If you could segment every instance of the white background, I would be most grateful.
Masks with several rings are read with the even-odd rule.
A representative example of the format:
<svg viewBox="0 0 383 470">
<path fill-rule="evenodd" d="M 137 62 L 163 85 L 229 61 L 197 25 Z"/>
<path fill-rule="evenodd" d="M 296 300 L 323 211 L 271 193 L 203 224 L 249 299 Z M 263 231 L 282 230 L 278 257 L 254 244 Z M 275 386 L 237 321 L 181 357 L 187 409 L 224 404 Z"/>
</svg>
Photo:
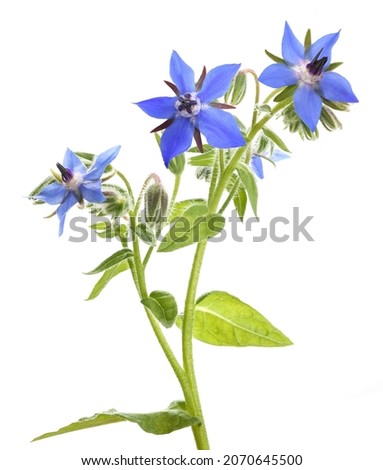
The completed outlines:
<svg viewBox="0 0 383 470">
<path fill-rule="evenodd" d="M 0 14 L 1 74 L 1 259 L 1 422 L 0 461 L 3 469 L 81 469 L 80 457 L 195 455 L 190 429 L 160 437 L 146 434 L 133 424 L 125 423 L 78 432 L 30 444 L 31 438 L 111 407 L 131 413 L 164 409 L 172 400 L 181 398 L 180 390 L 151 331 L 127 274 L 115 279 L 96 301 L 84 302 L 95 280 L 82 274 L 117 249 L 117 245 L 98 242 L 69 243 L 70 230 L 59 239 L 57 218 L 43 220 L 52 207 L 35 207 L 24 197 L 62 158 L 66 148 L 96 153 L 121 143 L 122 149 L 116 165 L 128 175 L 136 192 L 148 173 L 156 171 L 170 188 L 172 180 L 148 131 L 160 123 L 146 115 L 131 103 L 170 92 L 161 80 L 168 79 L 169 57 L 174 48 L 198 73 L 204 64 L 209 69 L 219 64 L 239 62 L 260 72 L 270 62 L 263 52 L 265 48 L 279 55 L 285 19 L 300 39 L 311 26 L 314 39 L 342 28 L 341 37 L 334 49 L 333 60 L 346 62 L 339 71 L 350 80 L 360 101 L 343 119 L 344 130 L 330 134 L 323 131 L 318 142 L 302 142 L 298 136 L 283 134 L 293 153 L 292 159 L 265 169 L 266 177 L 259 185 L 261 222 L 278 215 L 291 218 L 293 206 L 299 206 L 302 216 L 315 216 L 308 228 L 316 242 L 253 243 L 249 235 L 243 243 L 210 244 L 201 276 L 199 294 L 214 289 L 226 290 L 254 306 L 292 339 L 295 346 L 280 349 L 220 348 L 195 343 L 196 369 L 214 456 L 233 453 L 266 454 L 302 454 L 305 469 L 380 469 L 383 409 L 381 268 L 382 264 L 382 161 L 380 140 L 381 28 L 376 2 L 292 1 L 288 2 L 214 1 L 36 1 L 2 2 Z M 182 304 L 193 250 L 155 256 L 148 281 L 150 290 L 169 289 Z M 206 186 L 195 179 L 192 168 L 187 169 L 180 197 L 204 197 Z M 179 331 L 170 331 L 170 342 L 179 347 Z M 250 119 L 245 107 L 238 111 L 244 119 Z M 72 215 L 86 215 L 73 209 Z"/>
</svg>

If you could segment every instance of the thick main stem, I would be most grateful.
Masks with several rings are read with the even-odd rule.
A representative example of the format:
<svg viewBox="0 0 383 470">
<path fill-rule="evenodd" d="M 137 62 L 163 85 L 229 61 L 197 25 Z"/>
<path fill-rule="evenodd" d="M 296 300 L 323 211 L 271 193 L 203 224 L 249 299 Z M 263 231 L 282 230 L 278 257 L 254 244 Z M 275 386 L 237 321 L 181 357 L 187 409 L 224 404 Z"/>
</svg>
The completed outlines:
<svg viewBox="0 0 383 470">
<path fill-rule="evenodd" d="M 193 332 L 195 312 L 195 304 L 198 282 L 205 250 L 207 243 L 207 239 L 198 243 L 189 280 L 188 288 L 185 303 L 184 315 L 182 329 L 182 340 L 183 362 L 184 370 L 188 381 L 192 396 L 192 400 L 186 400 L 187 409 L 190 414 L 199 418 L 201 423 L 200 425 L 193 426 L 193 432 L 198 450 L 209 450 L 209 445 L 208 438 L 203 416 L 198 390 L 194 367 L 193 354 Z"/>
</svg>

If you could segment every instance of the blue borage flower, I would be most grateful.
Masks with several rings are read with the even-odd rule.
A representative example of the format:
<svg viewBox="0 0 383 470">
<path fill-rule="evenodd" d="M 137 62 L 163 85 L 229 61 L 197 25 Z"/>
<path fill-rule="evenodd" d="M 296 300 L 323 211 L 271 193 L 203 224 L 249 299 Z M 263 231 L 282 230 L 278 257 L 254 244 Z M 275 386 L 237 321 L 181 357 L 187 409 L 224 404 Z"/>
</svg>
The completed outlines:
<svg viewBox="0 0 383 470">
<path fill-rule="evenodd" d="M 333 101 L 351 103 L 359 101 L 353 92 L 350 83 L 342 76 L 335 72 L 327 71 L 331 63 L 331 54 L 332 48 L 338 39 L 340 32 L 326 35 L 319 39 L 306 49 L 296 38 L 286 21 L 282 45 L 283 62 L 270 65 L 260 74 L 259 81 L 271 87 L 276 88 L 293 85 L 298 85 L 293 97 L 295 111 L 304 124 L 313 132 L 316 127 L 321 114 L 322 104 L 322 99 Z"/>
<path fill-rule="evenodd" d="M 232 80 L 241 64 L 231 64 L 219 66 L 206 73 L 205 66 L 199 80 L 195 83 L 194 71 L 181 58 L 177 52 L 173 51 L 170 62 L 170 75 L 174 83 L 164 81 L 175 93 L 176 97 L 159 97 L 135 103 L 146 113 L 150 116 L 156 118 L 167 119 L 164 123 L 152 130 L 153 133 L 165 129 L 161 139 L 160 146 L 163 159 L 167 167 L 171 159 L 189 149 L 194 135 L 198 149 L 203 152 L 201 133 L 205 136 L 207 141 L 211 146 L 221 148 L 230 148 L 242 146 L 246 143 L 233 116 L 222 110 L 235 107 L 214 101 L 223 96 L 230 86 Z"/>
<path fill-rule="evenodd" d="M 258 178 L 263 179 L 264 177 L 263 164 L 262 159 L 270 160 L 275 163 L 276 162 L 284 160 L 291 157 L 287 153 L 282 151 L 278 149 L 274 149 L 271 155 L 256 155 L 256 154 L 251 157 L 250 164 L 251 168 Z"/>
<path fill-rule="evenodd" d="M 44 188 L 34 198 L 53 205 L 60 204 L 56 211 L 59 219 L 59 236 L 62 236 L 66 214 L 70 208 L 77 203 L 83 204 L 85 198 L 88 202 L 101 203 L 106 199 L 101 190 L 101 177 L 104 172 L 106 167 L 116 158 L 120 150 L 120 146 L 116 146 L 98 155 L 89 169 L 85 166 L 77 155 L 68 148 L 65 154 L 63 164 L 56 163 L 61 175 L 62 182 L 55 181 Z"/>
</svg>

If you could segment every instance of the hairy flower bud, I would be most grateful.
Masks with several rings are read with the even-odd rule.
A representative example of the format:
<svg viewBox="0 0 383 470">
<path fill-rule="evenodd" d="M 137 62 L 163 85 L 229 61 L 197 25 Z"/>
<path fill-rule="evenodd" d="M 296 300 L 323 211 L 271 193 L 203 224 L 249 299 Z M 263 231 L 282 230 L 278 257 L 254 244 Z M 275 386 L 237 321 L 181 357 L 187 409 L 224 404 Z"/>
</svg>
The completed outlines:
<svg viewBox="0 0 383 470">
<path fill-rule="evenodd" d="M 144 199 L 144 214 L 145 222 L 150 225 L 159 224 L 164 221 L 167 213 L 168 203 L 168 197 L 167 193 L 165 189 L 160 181 L 156 181 L 156 182 L 152 184 L 146 189 Z"/>
<path fill-rule="evenodd" d="M 247 85 L 246 70 L 240 70 L 235 77 L 232 82 L 232 84 L 229 90 L 225 95 L 225 102 L 229 103 L 232 105 L 236 106 L 241 103 L 246 93 Z"/>
</svg>

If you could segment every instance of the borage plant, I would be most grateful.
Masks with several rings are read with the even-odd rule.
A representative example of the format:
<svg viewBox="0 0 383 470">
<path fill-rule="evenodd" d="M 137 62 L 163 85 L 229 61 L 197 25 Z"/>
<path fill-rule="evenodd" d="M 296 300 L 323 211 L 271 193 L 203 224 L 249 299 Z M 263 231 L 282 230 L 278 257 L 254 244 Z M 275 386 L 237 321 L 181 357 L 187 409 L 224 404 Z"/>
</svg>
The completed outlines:
<svg viewBox="0 0 383 470">
<path fill-rule="evenodd" d="M 196 82 L 193 71 L 176 52 L 172 53 L 170 63 L 170 81 L 165 81 L 174 95 L 140 101 L 135 104 L 149 116 L 165 120 L 154 130 L 166 168 L 174 174 L 174 186 L 170 199 L 158 176 L 150 173 L 136 198 L 127 177 L 112 166 L 120 148 L 114 147 L 98 155 L 67 150 L 62 164 L 30 194 L 34 202 L 59 205 L 55 211 L 59 219 L 59 236 L 63 232 L 66 214 L 75 203 L 87 208 L 92 214 L 103 217 L 91 227 L 100 237 L 117 239 L 122 247 L 98 265 L 90 274 L 102 274 L 89 297 L 94 300 L 112 278 L 125 271 L 130 272 L 141 302 L 154 333 L 180 385 L 184 398 L 173 402 L 163 411 L 142 414 L 119 412 L 112 409 L 78 421 L 56 431 L 41 435 L 36 440 L 68 432 L 121 421 L 135 422 L 145 431 L 156 434 L 166 434 L 190 425 L 198 449 L 209 449 L 208 437 L 197 386 L 193 360 L 193 338 L 212 345 L 241 347 L 248 346 L 277 347 L 292 345 L 291 341 L 256 310 L 233 295 L 222 291 L 212 291 L 197 297 L 199 277 L 208 240 L 221 232 L 225 224 L 225 210 L 232 202 L 241 220 L 248 205 L 257 217 L 257 178 L 263 178 L 263 161 L 275 162 L 287 157 L 289 152 L 283 140 L 267 126 L 273 117 L 282 116 L 286 128 L 309 140 L 318 137 L 318 121 L 329 131 L 342 127 L 334 111 L 348 111 L 349 103 L 358 102 L 348 81 L 333 70 L 341 63 L 331 63 L 331 51 L 340 33 L 325 35 L 312 44 L 310 29 L 301 45 L 286 22 L 282 45 L 282 58 L 265 51 L 275 63 L 267 67 L 259 77 L 249 68 L 241 70 L 239 64 L 221 65 L 207 72 L 205 68 Z M 148 290 L 146 276 L 153 252 L 164 253 L 175 251 L 193 244 L 197 245 L 181 314 L 178 309 L 175 297 L 167 291 Z M 209 185 L 205 198 L 177 201 L 177 195 L 186 161 L 197 169 L 197 176 L 206 180 Z M 230 113 L 241 102 L 247 93 L 247 76 L 254 78 L 255 88 L 254 110 L 250 125 L 246 126 Z M 174 353 L 166 338 L 166 328 L 179 327 L 182 338 L 182 356 Z M 276 88 L 261 103 L 260 98 L 260 83 Z M 119 178 L 120 183 L 109 183 L 111 177 Z"/>
</svg>

